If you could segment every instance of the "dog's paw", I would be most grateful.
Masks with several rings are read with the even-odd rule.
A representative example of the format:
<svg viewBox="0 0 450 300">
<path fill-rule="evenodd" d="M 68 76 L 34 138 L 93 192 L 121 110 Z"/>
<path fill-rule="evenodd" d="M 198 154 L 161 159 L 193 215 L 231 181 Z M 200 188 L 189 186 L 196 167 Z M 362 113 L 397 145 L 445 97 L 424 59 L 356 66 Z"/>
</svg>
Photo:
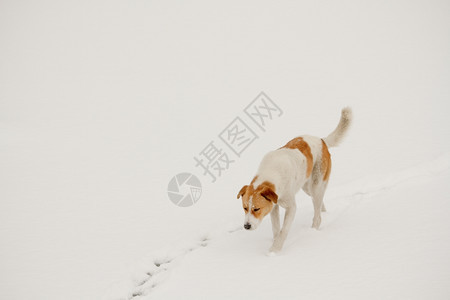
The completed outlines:
<svg viewBox="0 0 450 300">
<path fill-rule="evenodd" d="M 275 242 L 274 245 L 273 244 L 271 248 L 270 246 L 269 253 L 274 253 L 275 255 L 279 253 L 280 252 L 282 247 L 278 246 L 280 245 L 275 245 Z"/>
<path fill-rule="evenodd" d="M 315 217 L 313 220 L 312 226 L 311 227 L 317 230 L 319 230 L 321 223 L 321 217 L 319 216 L 320 217 Z"/>
<path fill-rule="evenodd" d="M 273 257 L 277 256 L 277 253 L 275 252 L 273 252 L 269 250 L 270 251 L 265 254 L 269 257 Z"/>
</svg>

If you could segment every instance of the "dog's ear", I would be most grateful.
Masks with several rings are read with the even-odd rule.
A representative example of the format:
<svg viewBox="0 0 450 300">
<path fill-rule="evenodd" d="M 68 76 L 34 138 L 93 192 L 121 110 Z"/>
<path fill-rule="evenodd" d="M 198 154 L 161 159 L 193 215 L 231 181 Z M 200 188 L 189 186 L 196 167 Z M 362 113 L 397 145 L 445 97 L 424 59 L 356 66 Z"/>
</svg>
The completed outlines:
<svg viewBox="0 0 450 300">
<path fill-rule="evenodd" d="M 239 192 L 237 196 L 237 200 L 238 199 L 244 195 L 248 187 L 248 185 L 244 185 Z"/>
<path fill-rule="evenodd" d="M 266 186 L 266 188 L 265 186 L 261 192 L 261 195 L 266 199 L 269 201 L 272 201 L 273 203 L 277 203 L 278 197 L 278 196 L 271 188 Z"/>
</svg>

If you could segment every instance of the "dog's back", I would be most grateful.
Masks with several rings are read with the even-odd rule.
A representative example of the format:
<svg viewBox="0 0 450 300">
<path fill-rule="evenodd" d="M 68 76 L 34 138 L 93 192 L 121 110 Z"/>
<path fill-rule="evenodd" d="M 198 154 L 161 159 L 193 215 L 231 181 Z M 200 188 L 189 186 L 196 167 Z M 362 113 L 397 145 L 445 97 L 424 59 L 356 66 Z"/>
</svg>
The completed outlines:
<svg viewBox="0 0 450 300">
<path fill-rule="evenodd" d="M 321 197 L 326 188 L 331 171 L 331 156 L 327 148 L 337 146 L 342 141 L 350 126 L 352 118 L 352 113 L 351 108 L 347 107 L 342 110 L 339 123 L 333 132 L 324 138 L 307 135 L 303 135 L 290 140 L 287 144 L 280 148 L 265 155 L 261 163 L 257 174 L 261 180 L 267 180 L 274 183 L 277 187 L 277 192 L 282 200 L 285 195 L 290 196 L 295 195 L 302 187 L 306 193 L 314 197 L 314 195 Z"/>
</svg>

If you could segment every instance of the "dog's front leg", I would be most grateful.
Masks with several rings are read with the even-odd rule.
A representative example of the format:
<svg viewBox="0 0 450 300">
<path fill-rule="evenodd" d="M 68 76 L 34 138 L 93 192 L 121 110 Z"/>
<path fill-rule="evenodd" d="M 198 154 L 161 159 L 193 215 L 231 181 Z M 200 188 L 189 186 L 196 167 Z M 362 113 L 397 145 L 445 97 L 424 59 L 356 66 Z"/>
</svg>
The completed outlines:
<svg viewBox="0 0 450 300">
<path fill-rule="evenodd" d="M 276 238 L 280 231 L 280 223 L 279 210 L 279 206 L 276 204 L 275 204 L 271 212 L 271 221 L 272 223 L 273 237 L 275 241 L 275 237 Z"/>
<path fill-rule="evenodd" d="M 290 207 L 286 208 L 285 216 L 282 229 L 279 233 L 275 238 L 272 247 L 268 250 L 272 253 L 276 253 L 280 251 L 281 250 L 286 239 L 294 219 L 296 211 L 296 205 L 294 200 L 293 203 Z"/>
</svg>

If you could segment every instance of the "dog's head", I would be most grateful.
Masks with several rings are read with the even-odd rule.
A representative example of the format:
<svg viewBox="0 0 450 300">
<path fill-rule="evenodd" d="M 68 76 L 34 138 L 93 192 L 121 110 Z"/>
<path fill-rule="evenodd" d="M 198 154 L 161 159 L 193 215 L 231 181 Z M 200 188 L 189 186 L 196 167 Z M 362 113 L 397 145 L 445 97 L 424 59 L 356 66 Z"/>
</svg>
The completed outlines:
<svg viewBox="0 0 450 300">
<path fill-rule="evenodd" d="M 242 202 L 245 215 L 244 228 L 248 230 L 253 230 L 257 228 L 261 222 L 264 217 L 272 211 L 273 205 L 277 203 L 278 196 L 275 192 L 275 186 L 271 183 L 266 181 L 255 187 L 252 182 L 252 184 L 243 186 L 239 192 L 237 196 L 238 199 L 242 197 Z"/>
</svg>

